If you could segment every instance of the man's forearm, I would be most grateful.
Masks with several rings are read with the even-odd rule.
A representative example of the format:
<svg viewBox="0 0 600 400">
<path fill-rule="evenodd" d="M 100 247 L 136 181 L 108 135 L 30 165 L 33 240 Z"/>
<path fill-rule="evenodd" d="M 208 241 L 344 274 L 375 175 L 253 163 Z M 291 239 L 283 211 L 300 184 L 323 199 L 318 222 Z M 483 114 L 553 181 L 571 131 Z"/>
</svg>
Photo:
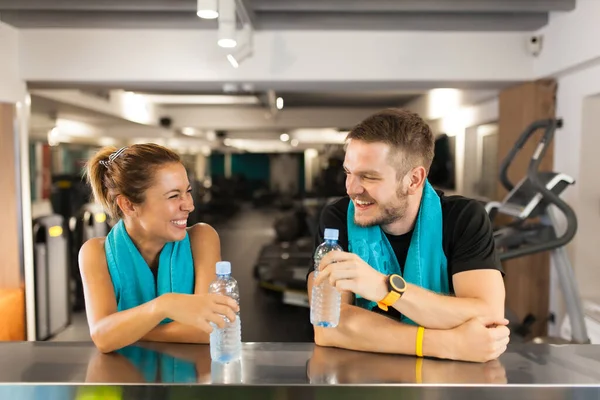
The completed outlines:
<svg viewBox="0 0 600 400">
<path fill-rule="evenodd" d="M 469 320 L 476 317 L 492 317 L 503 318 L 503 315 L 491 315 L 493 312 L 491 307 L 482 300 L 471 298 L 462 298 L 440 295 L 417 286 L 409 284 L 405 293 L 394 305 L 398 311 L 420 325 L 432 329 L 450 329 L 460 325 Z"/>
<path fill-rule="evenodd" d="M 400 323 L 371 311 L 343 303 L 341 310 L 340 322 L 337 328 L 323 328 L 315 327 L 315 341 L 317 345 L 343 348 L 352 350 L 385 353 L 412 355 L 416 355 L 416 345 L 417 327 Z M 429 330 L 425 332 L 423 339 L 423 352 L 425 356 L 440 358 L 451 358 L 451 353 L 448 345 L 453 340 L 446 340 L 451 333 L 447 331 Z"/>
<path fill-rule="evenodd" d="M 179 343 L 196 343 L 203 344 L 209 342 L 209 334 L 197 328 L 174 321 L 169 323 L 156 326 L 156 327 L 145 335 L 141 340 L 144 341 L 164 342 Z"/>
</svg>

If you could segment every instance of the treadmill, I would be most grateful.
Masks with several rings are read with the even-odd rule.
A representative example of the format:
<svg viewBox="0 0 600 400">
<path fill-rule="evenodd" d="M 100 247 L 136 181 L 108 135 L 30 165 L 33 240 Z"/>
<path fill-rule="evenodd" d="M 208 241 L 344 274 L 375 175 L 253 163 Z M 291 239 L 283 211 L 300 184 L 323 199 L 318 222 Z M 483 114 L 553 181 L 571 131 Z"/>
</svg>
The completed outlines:
<svg viewBox="0 0 600 400">
<path fill-rule="evenodd" d="M 583 308 L 575 277 L 565 247 L 575 236 L 577 229 L 577 218 L 574 211 L 560 196 L 566 189 L 575 183 L 573 178 L 563 173 L 538 171 L 540 164 L 554 135 L 556 128 L 562 126 L 562 120 L 546 119 L 534 122 L 525 130 L 502 163 L 500 173 L 500 181 L 509 193 L 502 202 L 490 202 L 486 204 L 486 209 L 493 223 L 499 215 L 511 217 L 512 221 L 508 224 L 494 227 L 494 237 L 501 261 L 507 260 L 547 251 L 551 251 L 571 325 L 571 343 L 590 343 L 585 322 Z M 544 130 L 528 167 L 527 176 L 515 185 L 508 179 L 508 170 L 518 152 L 522 149 L 525 143 L 540 129 Z M 558 210 L 564 215 L 564 223 L 559 223 L 556 213 Z"/>
</svg>

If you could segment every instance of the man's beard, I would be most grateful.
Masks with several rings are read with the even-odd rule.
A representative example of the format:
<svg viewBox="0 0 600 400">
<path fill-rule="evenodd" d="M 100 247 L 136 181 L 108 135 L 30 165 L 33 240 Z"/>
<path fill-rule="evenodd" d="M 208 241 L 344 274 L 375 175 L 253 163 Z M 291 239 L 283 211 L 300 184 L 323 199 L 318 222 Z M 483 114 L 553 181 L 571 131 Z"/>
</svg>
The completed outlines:
<svg viewBox="0 0 600 400">
<path fill-rule="evenodd" d="M 393 202 L 393 204 L 381 205 L 377 204 L 379 215 L 367 222 L 358 222 L 355 215 L 355 224 L 361 227 L 382 226 L 388 225 L 404 218 L 408 205 L 408 192 L 402 190 L 402 188 L 399 184 L 396 194 L 397 198 Z"/>
</svg>

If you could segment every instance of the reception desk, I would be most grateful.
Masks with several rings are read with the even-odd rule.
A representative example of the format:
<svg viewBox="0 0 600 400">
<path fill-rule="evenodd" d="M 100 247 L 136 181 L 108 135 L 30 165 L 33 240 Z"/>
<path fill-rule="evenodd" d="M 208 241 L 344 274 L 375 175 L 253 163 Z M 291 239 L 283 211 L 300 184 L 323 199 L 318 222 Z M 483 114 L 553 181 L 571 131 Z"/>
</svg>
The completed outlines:
<svg viewBox="0 0 600 400">
<path fill-rule="evenodd" d="M 512 345 L 500 359 L 483 364 L 366 353 L 319 347 L 311 343 L 244 343 L 242 361 L 226 365 L 211 363 L 208 345 L 189 345 L 140 343 L 111 354 L 100 354 L 90 342 L 15 342 L 0 344 L 0 398 L 37 399 L 63 398 L 68 399 L 146 399 L 226 398 L 303 399 L 320 399 L 341 396 L 345 399 L 365 398 L 390 399 L 434 398 L 457 399 L 472 394 L 479 398 L 536 398 L 545 399 L 600 398 L 600 345 Z"/>
</svg>

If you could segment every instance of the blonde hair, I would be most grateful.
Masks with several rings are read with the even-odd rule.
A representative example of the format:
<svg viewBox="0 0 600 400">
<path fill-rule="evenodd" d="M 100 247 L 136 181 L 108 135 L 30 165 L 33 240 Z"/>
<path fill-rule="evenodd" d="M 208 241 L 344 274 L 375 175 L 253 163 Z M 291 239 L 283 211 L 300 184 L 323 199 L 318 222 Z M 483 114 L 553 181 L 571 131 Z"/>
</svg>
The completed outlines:
<svg viewBox="0 0 600 400">
<path fill-rule="evenodd" d="M 114 220 L 124 217 L 118 205 L 116 200 L 118 195 L 123 195 L 136 205 L 144 202 L 146 190 L 153 185 L 154 174 L 157 168 L 167 163 L 181 162 L 179 155 L 171 150 L 155 144 L 138 144 L 118 149 L 111 146 L 102 148 L 89 160 L 86 166 L 87 179 L 92 189 L 95 201 L 101 204 L 110 217 Z"/>
</svg>

